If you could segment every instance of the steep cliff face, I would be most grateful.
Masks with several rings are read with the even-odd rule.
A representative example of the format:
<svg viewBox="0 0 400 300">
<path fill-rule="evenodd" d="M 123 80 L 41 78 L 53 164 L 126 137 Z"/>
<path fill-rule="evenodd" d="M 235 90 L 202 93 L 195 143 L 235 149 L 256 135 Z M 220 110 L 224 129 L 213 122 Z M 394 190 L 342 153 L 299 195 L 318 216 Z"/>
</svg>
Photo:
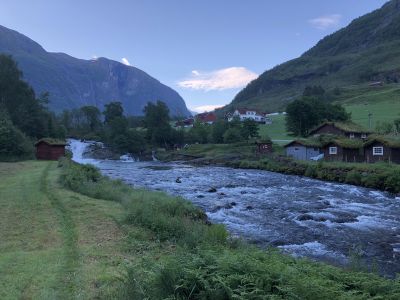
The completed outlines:
<svg viewBox="0 0 400 300">
<path fill-rule="evenodd" d="M 393 0 L 388 2 L 381 8 L 356 19 L 346 27 L 324 38 L 308 51 L 298 58 L 287 62 L 265 72 L 236 95 L 232 103 L 226 108 L 239 107 L 259 108 L 267 111 L 284 110 L 287 104 L 299 96 L 307 85 L 321 85 L 326 89 L 345 86 L 366 84 L 371 81 L 400 82 L 400 0 Z"/>
<path fill-rule="evenodd" d="M 31 84 L 36 93 L 50 92 L 50 108 L 55 111 L 80 107 L 84 105 L 94 105 L 102 110 L 104 105 L 112 101 L 122 101 L 126 114 L 133 115 L 142 115 L 144 106 L 149 102 L 154 102 L 158 100 L 164 101 L 170 109 L 171 115 L 178 116 L 186 116 L 190 114 L 182 97 L 175 91 L 139 69 L 105 58 L 101 58 L 94 60 L 84 60 L 75 58 L 63 53 L 50 53 L 46 51 L 37 43 L 17 32 L 0 26 L 0 53 L 11 54 L 24 74 L 24 79 Z"/>
</svg>

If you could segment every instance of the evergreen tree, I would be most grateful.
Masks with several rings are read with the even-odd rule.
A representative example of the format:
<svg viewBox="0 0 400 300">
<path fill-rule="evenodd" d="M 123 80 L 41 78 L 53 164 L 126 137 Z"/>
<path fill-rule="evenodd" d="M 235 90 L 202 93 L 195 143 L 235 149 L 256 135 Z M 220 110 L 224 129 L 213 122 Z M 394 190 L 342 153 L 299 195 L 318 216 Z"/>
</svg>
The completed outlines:
<svg viewBox="0 0 400 300">
<path fill-rule="evenodd" d="M 251 119 L 247 119 L 243 121 L 242 124 L 241 132 L 244 139 L 248 140 L 255 137 L 258 137 L 258 133 L 259 129 L 257 122 Z"/>
<path fill-rule="evenodd" d="M 147 129 L 147 137 L 148 141 L 155 145 L 167 147 L 170 142 L 171 131 L 172 129 L 170 124 L 169 111 L 167 106 L 164 102 L 159 101 L 158 100 L 156 104 L 149 102 L 144 109 L 145 116 L 144 119 L 145 128 Z"/>
</svg>

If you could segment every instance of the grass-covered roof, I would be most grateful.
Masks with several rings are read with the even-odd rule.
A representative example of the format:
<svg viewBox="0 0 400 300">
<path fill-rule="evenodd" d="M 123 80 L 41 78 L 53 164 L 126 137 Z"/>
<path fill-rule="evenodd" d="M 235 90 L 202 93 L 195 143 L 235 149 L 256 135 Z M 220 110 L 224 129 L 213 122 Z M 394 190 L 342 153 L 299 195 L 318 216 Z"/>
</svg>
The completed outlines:
<svg viewBox="0 0 400 300">
<path fill-rule="evenodd" d="M 42 142 L 46 143 L 46 144 L 54 146 L 64 146 L 66 145 L 66 141 L 61 139 L 49 138 L 43 138 L 39 140 L 35 143 L 35 146 Z"/>
<path fill-rule="evenodd" d="M 326 144 L 324 145 L 330 144 L 334 144 L 339 146 L 343 148 L 350 149 L 358 149 L 362 148 L 364 144 L 362 140 L 358 139 L 339 138 L 337 138 L 332 140 Z"/>
<path fill-rule="evenodd" d="M 284 147 L 288 147 L 294 144 L 298 144 L 302 145 L 306 147 L 318 147 L 318 148 L 323 146 L 321 139 L 317 138 L 310 138 L 306 139 L 297 139 L 285 145 Z"/>
<path fill-rule="evenodd" d="M 400 148 L 400 136 L 392 136 L 372 135 L 365 141 L 358 139 L 351 139 L 343 137 L 339 137 L 334 135 L 322 135 L 318 137 L 313 137 L 306 139 L 298 139 L 291 142 L 283 147 L 288 147 L 294 144 L 298 144 L 302 145 L 306 147 L 317 147 L 321 148 L 331 144 L 334 144 L 340 147 L 348 149 L 359 149 L 370 145 L 376 142 L 379 142 L 388 147 L 395 148 Z"/>
<path fill-rule="evenodd" d="M 326 125 L 331 125 L 345 132 L 350 133 L 371 133 L 371 131 L 355 123 L 351 122 L 324 122 L 310 131 L 310 134 L 314 134 L 313 133 L 321 128 Z"/>
<path fill-rule="evenodd" d="M 376 142 L 382 143 L 384 145 L 388 147 L 395 148 L 400 148 L 400 137 L 396 136 L 387 136 L 377 135 L 373 135 L 368 138 L 369 139 L 365 142 L 364 146 L 368 146 Z"/>
</svg>

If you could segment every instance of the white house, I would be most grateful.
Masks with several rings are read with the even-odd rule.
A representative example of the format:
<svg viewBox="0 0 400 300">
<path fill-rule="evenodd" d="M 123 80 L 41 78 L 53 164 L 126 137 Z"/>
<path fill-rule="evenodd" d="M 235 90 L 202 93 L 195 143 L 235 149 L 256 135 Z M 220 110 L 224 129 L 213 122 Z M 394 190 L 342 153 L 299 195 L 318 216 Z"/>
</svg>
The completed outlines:
<svg viewBox="0 0 400 300">
<path fill-rule="evenodd" d="M 251 119 L 259 123 L 266 124 L 272 124 L 272 120 L 266 116 L 266 114 L 255 110 L 245 109 L 236 109 L 230 117 L 229 115 L 228 121 L 232 121 L 235 117 L 237 117 L 242 121 L 246 120 L 247 119 Z"/>
</svg>

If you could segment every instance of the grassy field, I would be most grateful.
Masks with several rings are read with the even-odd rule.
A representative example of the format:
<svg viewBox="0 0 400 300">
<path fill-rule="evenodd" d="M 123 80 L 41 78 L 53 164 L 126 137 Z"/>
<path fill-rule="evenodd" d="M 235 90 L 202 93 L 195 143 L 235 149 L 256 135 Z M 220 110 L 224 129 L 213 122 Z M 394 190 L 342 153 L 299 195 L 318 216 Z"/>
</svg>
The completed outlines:
<svg viewBox="0 0 400 300">
<path fill-rule="evenodd" d="M 283 144 L 287 143 L 287 140 L 293 140 L 293 137 L 288 135 L 287 131 L 286 130 L 285 119 L 285 115 L 280 114 L 280 115 L 273 116 L 269 117 L 271 118 L 273 123 L 269 125 L 260 125 L 260 129 L 259 134 L 262 136 L 267 136 L 271 138 L 273 140 L 278 140 L 277 144 Z"/>
<path fill-rule="evenodd" d="M 124 258 L 122 251 L 121 240 L 123 233 L 116 222 L 122 218 L 123 212 L 119 204 L 109 201 L 95 200 L 59 187 L 57 180 L 60 172 L 55 162 L 30 162 L 17 163 L 0 163 L 0 299 L 92 299 L 112 291 L 117 272 L 121 272 L 121 263 Z"/>
<path fill-rule="evenodd" d="M 374 130 L 378 122 L 392 122 L 396 119 L 400 118 L 400 84 L 389 84 L 381 87 L 371 87 L 367 85 L 343 87 L 340 95 L 335 97 L 335 102 L 343 105 L 348 112 L 351 112 L 353 121 L 361 125 L 366 128 L 369 128 L 369 120 L 368 115 L 372 112 L 371 127 Z M 272 116 L 273 124 L 269 125 L 260 125 L 260 135 L 267 135 L 274 140 L 293 140 L 292 136 L 288 135 L 285 125 L 285 115 L 278 115 L 276 116 Z M 283 144 L 286 142 L 278 142 L 278 144 Z"/>
</svg>

